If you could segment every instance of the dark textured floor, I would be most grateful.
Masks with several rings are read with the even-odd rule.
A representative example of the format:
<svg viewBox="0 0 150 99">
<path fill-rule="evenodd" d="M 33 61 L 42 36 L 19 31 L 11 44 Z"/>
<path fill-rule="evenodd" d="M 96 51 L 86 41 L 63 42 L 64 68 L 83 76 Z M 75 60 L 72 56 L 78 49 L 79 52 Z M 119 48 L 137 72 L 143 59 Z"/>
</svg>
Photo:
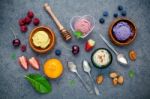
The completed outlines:
<svg viewBox="0 0 150 99">
<path fill-rule="evenodd" d="M 150 35 L 150 26 L 149 28 L 150 20 L 150 16 L 149 12 L 150 6 L 150 0 L 0 0 L 0 63 L 0 99 L 150 99 L 150 64 L 149 66 L 150 58 L 150 41 L 149 43 Z M 94 30 L 96 32 L 92 34 L 87 38 L 93 38 L 96 42 L 96 48 L 103 47 L 107 48 L 103 41 L 98 37 L 98 33 L 102 33 L 107 39 L 109 39 L 107 35 L 108 27 L 110 23 L 113 19 L 113 13 L 117 11 L 117 5 L 122 5 L 126 8 L 128 18 L 132 19 L 135 23 L 138 30 L 138 34 L 136 39 L 133 44 L 125 47 L 114 47 L 119 51 L 123 53 L 127 56 L 129 50 L 134 49 L 137 53 L 137 60 L 134 62 L 130 62 L 129 67 L 124 67 L 120 65 L 116 62 L 115 56 L 113 53 L 114 59 L 110 67 L 106 69 L 100 70 L 92 67 L 92 74 L 94 78 L 101 72 L 105 77 L 103 84 L 98 87 L 101 93 L 100 97 L 93 94 L 94 95 L 89 95 L 77 77 L 73 73 L 69 72 L 66 63 L 66 57 L 75 62 L 78 66 L 79 73 L 83 76 L 84 80 L 92 87 L 88 77 L 83 71 L 81 67 L 81 61 L 86 58 L 86 59 L 90 60 L 91 51 L 89 54 L 83 51 L 84 40 L 78 40 L 74 38 L 70 43 L 63 42 L 57 29 L 54 23 L 43 9 L 43 3 L 48 2 L 52 7 L 58 17 L 66 28 L 70 29 L 69 22 L 72 17 L 76 15 L 84 15 L 89 14 L 93 16 L 96 20 L 96 26 Z M 40 71 L 36 71 L 30 68 L 27 72 L 20 68 L 17 61 L 17 57 L 23 55 L 28 57 L 35 56 L 40 59 L 42 65 L 46 59 L 54 57 L 59 58 L 63 62 L 64 66 L 64 73 L 61 78 L 55 80 L 51 80 L 53 88 L 52 93 L 46 94 L 44 95 L 36 93 L 29 84 L 24 78 L 24 75 L 30 73 L 34 73 L 34 72 L 43 74 L 42 67 Z M 45 55 L 40 55 L 32 51 L 28 44 L 28 36 L 30 32 L 34 26 L 32 25 L 28 26 L 29 28 L 28 32 L 24 34 L 20 32 L 19 27 L 17 21 L 19 18 L 24 17 L 26 13 L 31 8 L 41 20 L 41 24 L 47 25 L 51 27 L 55 32 L 57 36 L 57 43 L 54 49 L 58 48 L 63 50 L 62 51 L 65 55 L 59 57 L 55 57 L 54 50 Z M 11 44 L 13 37 L 9 27 L 13 27 L 18 34 L 18 38 L 21 38 L 22 43 L 27 44 L 27 52 L 22 53 L 19 49 L 14 49 Z M 118 86 L 114 87 L 111 82 L 111 80 L 108 76 L 109 71 L 117 71 L 126 78 L 123 86 Z M 79 44 L 81 51 L 79 55 L 75 57 L 71 57 L 72 54 L 67 50 L 63 48 L 62 44 L 70 48 L 74 44 Z M 103 11 L 108 11 L 109 15 L 106 19 L 105 25 L 100 25 L 98 21 Z M 135 77 L 131 79 L 128 75 L 128 71 L 133 70 L 135 71 Z"/>
</svg>

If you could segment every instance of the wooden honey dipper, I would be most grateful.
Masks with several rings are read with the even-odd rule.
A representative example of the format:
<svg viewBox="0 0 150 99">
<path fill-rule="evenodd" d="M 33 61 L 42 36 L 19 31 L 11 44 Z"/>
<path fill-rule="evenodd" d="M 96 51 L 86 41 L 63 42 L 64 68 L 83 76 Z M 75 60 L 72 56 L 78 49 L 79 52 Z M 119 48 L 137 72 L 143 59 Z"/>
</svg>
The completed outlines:
<svg viewBox="0 0 150 99">
<path fill-rule="evenodd" d="M 52 18 L 56 24 L 58 28 L 59 29 L 62 36 L 65 41 L 67 41 L 71 39 L 72 37 L 69 31 L 65 29 L 61 23 L 59 21 L 52 11 L 50 5 L 49 7 L 48 3 L 45 3 L 44 6 L 44 8 L 47 12 Z"/>
</svg>

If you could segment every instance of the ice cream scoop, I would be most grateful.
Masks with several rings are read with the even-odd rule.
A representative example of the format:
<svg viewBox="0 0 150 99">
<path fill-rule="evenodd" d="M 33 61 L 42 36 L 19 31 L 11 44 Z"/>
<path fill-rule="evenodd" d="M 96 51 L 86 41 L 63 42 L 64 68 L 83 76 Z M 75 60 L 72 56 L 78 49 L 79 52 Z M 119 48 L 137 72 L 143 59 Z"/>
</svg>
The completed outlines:
<svg viewBox="0 0 150 99">
<path fill-rule="evenodd" d="M 127 40 L 132 34 L 130 26 L 125 22 L 120 22 L 116 24 L 113 28 L 113 33 L 118 40 L 123 41 Z"/>
</svg>

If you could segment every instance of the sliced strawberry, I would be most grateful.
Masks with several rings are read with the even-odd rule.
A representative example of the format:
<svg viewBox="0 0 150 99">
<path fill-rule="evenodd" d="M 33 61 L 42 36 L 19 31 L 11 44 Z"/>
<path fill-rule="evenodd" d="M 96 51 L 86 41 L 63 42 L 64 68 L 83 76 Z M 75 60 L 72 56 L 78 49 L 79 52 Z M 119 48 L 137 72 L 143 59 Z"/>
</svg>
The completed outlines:
<svg viewBox="0 0 150 99">
<path fill-rule="evenodd" d="M 39 67 L 39 62 L 35 57 L 31 57 L 29 60 L 30 65 L 34 68 L 34 69 L 39 70 L 40 66 Z"/>
<path fill-rule="evenodd" d="M 86 42 L 85 47 L 85 49 L 87 52 L 91 50 L 92 50 L 92 49 L 95 45 L 95 41 L 91 39 L 90 39 Z"/>
<path fill-rule="evenodd" d="M 18 60 L 22 68 L 26 70 L 28 69 L 28 62 L 26 57 L 24 56 L 19 57 L 19 60 Z"/>
</svg>

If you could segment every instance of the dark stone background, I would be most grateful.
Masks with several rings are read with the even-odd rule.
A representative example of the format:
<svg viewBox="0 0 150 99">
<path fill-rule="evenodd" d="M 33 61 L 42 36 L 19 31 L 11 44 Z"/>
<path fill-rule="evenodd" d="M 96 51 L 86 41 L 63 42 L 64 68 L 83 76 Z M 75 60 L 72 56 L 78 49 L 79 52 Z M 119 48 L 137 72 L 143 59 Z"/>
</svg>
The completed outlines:
<svg viewBox="0 0 150 99">
<path fill-rule="evenodd" d="M 150 26 L 149 28 L 150 20 L 150 0 L 0 0 L 0 99 L 150 99 L 150 68 L 149 64 L 150 60 L 150 44 L 149 40 L 150 36 Z M 84 50 L 84 40 L 78 40 L 74 38 L 70 43 L 63 42 L 57 29 L 53 21 L 52 20 L 43 9 L 43 5 L 46 1 L 52 6 L 53 10 L 59 19 L 66 28 L 70 29 L 69 22 L 72 17 L 76 15 L 84 15 L 89 14 L 95 17 L 96 22 L 95 33 L 91 34 L 88 38 L 92 38 L 96 41 L 96 45 L 95 49 L 101 47 L 107 47 L 102 40 L 98 37 L 98 33 L 102 33 L 107 39 L 109 39 L 107 35 L 108 27 L 110 23 L 113 19 L 113 13 L 117 11 L 117 5 L 123 5 L 127 12 L 127 17 L 133 20 L 136 25 L 138 30 L 138 34 L 136 39 L 134 43 L 128 46 L 124 47 L 120 47 L 114 46 L 117 50 L 123 53 L 127 56 L 129 50 L 134 49 L 137 53 L 137 60 L 134 62 L 130 62 L 129 67 L 124 67 L 118 64 L 116 61 L 114 53 L 113 52 L 114 59 L 110 67 L 106 69 L 101 70 L 97 69 L 92 66 L 92 74 L 95 80 L 96 75 L 102 73 L 105 77 L 103 84 L 98 86 L 101 93 L 100 97 L 93 94 L 94 95 L 89 95 L 79 80 L 73 73 L 69 72 L 66 63 L 66 59 L 74 61 L 78 66 L 79 73 L 82 75 L 84 80 L 92 87 L 91 83 L 88 76 L 83 71 L 81 67 L 81 61 L 85 58 L 90 61 L 91 52 L 87 54 Z M 27 71 L 25 71 L 18 65 L 17 58 L 22 55 L 29 57 L 34 56 L 40 59 L 41 64 L 43 64 L 46 59 L 54 57 L 59 59 L 63 62 L 64 66 L 64 73 L 60 79 L 54 80 L 48 80 L 52 83 L 53 89 L 52 93 L 42 95 L 35 92 L 28 82 L 24 79 L 24 75 L 30 73 L 41 73 L 43 76 L 42 66 L 40 71 L 36 71 L 31 68 Z M 24 17 L 29 9 L 32 9 L 38 18 L 40 18 L 42 24 L 50 26 L 57 35 L 57 43 L 54 49 L 58 48 L 62 50 L 63 54 L 60 58 L 54 55 L 54 50 L 45 55 L 41 55 L 33 52 L 29 46 L 28 41 L 28 36 L 30 32 L 34 27 L 31 23 L 28 27 L 28 33 L 21 33 L 17 22 L 19 18 Z M 9 27 L 12 27 L 18 35 L 18 38 L 20 38 L 23 44 L 27 44 L 27 52 L 21 52 L 19 48 L 15 50 L 11 44 L 13 37 Z M 118 86 L 114 87 L 111 82 L 111 80 L 108 76 L 110 71 L 117 71 L 126 78 L 123 86 Z M 79 55 L 73 58 L 70 51 L 65 49 L 62 44 L 70 48 L 74 44 L 78 44 L 81 50 Z M 107 17 L 104 25 L 100 25 L 98 21 L 101 16 L 103 11 L 109 11 L 109 17 Z M 128 71 L 133 70 L 135 71 L 135 77 L 131 79 L 128 75 Z"/>
</svg>

